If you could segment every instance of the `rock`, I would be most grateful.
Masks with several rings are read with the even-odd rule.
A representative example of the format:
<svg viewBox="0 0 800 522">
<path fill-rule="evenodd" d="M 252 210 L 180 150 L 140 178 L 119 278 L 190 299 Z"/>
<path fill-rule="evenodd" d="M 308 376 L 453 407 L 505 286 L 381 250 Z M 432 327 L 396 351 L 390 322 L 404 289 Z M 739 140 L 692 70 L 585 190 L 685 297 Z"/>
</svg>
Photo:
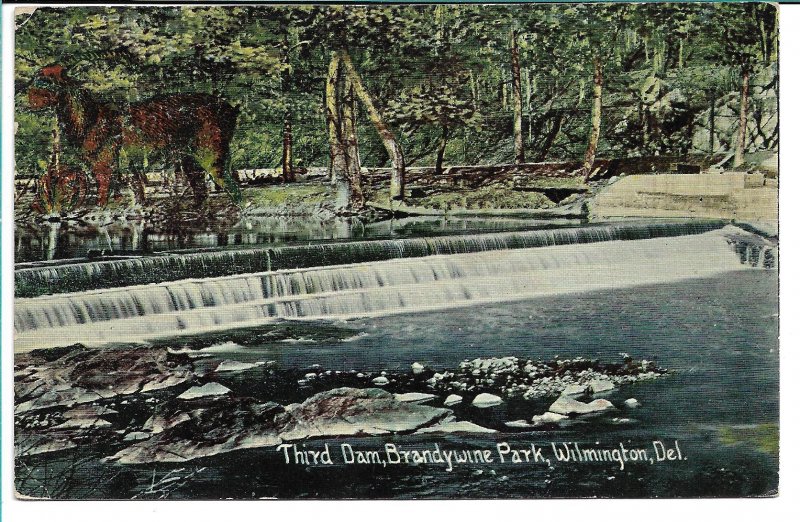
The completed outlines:
<svg viewBox="0 0 800 522">
<path fill-rule="evenodd" d="M 534 427 L 532 423 L 522 419 L 510 421 L 504 423 L 506 427 L 515 428 L 530 428 Z"/>
<path fill-rule="evenodd" d="M 170 354 L 166 349 L 143 347 L 120 350 L 108 349 L 100 350 L 78 349 L 70 350 L 54 360 L 48 355 L 35 356 L 31 354 L 27 356 L 36 372 L 20 382 L 15 382 L 15 394 L 18 404 L 15 412 L 20 413 L 62 406 L 70 407 L 113 397 L 163 389 L 179 385 L 189 381 L 195 377 L 193 365 L 190 358 L 184 355 Z"/>
<path fill-rule="evenodd" d="M 463 397 L 459 395 L 455 394 L 450 394 L 445 398 L 444 402 L 444 406 L 453 406 L 459 404 L 463 401 Z"/>
<path fill-rule="evenodd" d="M 154 434 L 160 433 L 164 431 L 172 428 L 184 422 L 192 420 L 186 412 L 181 411 L 173 414 L 156 414 L 150 417 L 145 423 L 142 428 L 144 431 L 148 431 Z"/>
<path fill-rule="evenodd" d="M 425 366 L 422 364 L 418 362 L 414 362 L 411 366 L 412 372 L 415 375 L 421 375 L 425 370 Z"/>
<path fill-rule="evenodd" d="M 130 432 L 126 434 L 123 438 L 123 442 L 133 442 L 147 439 L 151 437 L 151 434 L 146 432 L 134 431 L 135 432 Z"/>
<path fill-rule="evenodd" d="M 479 408 L 484 408 L 493 407 L 502 404 L 503 402 L 502 398 L 488 393 L 481 393 L 474 398 L 472 405 Z"/>
<path fill-rule="evenodd" d="M 624 401 L 624 405 L 628 408 L 632 408 L 631 409 L 640 407 L 642 405 L 641 404 L 637 399 L 633 398 L 629 398 Z"/>
<path fill-rule="evenodd" d="M 614 408 L 613 404 L 609 401 L 604 399 L 596 399 L 588 403 L 584 403 L 565 396 L 561 396 L 550 406 L 549 411 L 555 413 L 563 415 L 581 414 L 600 413 Z"/>
<path fill-rule="evenodd" d="M 450 410 L 396 400 L 392 394 L 377 388 L 360 389 L 352 388 L 340 388 L 316 394 L 299 405 L 289 405 L 279 422 L 286 422 L 280 433 L 280 437 L 287 441 L 299 440 L 315 437 L 370 435 L 411 432 L 425 426 L 431 425 L 451 415 Z"/>
<path fill-rule="evenodd" d="M 196 386 L 179 395 L 177 398 L 183 400 L 189 400 L 213 396 L 219 396 L 229 394 L 231 390 L 220 384 L 213 381 L 202 386 Z"/>
<path fill-rule="evenodd" d="M 483 427 L 467 421 L 448 421 L 432 426 L 420 429 L 415 432 L 417 434 L 453 434 L 457 433 L 461 434 L 476 433 L 485 434 L 492 433 L 496 433 L 496 430 Z"/>
<path fill-rule="evenodd" d="M 112 424 L 108 421 L 98 417 L 87 417 L 83 418 L 79 417 L 70 419 L 56 426 L 55 429 L 78 429 L 82 430 L 99 429 L 108 429 Z"/>
<path fill-rule="evenodd" d="M 394 394 L 394 398 L 401 402 L 422 403 L 429 402 L 437 397 L 436 395 L 423 393 L 413 393 Z"/>
<path fill-rule="evenodd" d="M 184 462 L 228 452 L 243 449 L 276 446 L 282 442 L 275 421 L 277 416 L 275 408 L 259 403 L 254 399 L 233 397 L 224 401 L 209 400 L 202 408 L 186 411 L 179 409 L 188 403 L 174 402 L 158 415 L 165 421 L 154 420 L 153 425 L 163 424 L 163 430 L 125 448 L 104 460 L 127 464 L 150 464 L 156 462 Z M 184 419 L 180 422 L 173 422 L 177 419 Z"/>
<path fill-rule="evenodd" d="M 584 385 L 575 384 L 571 384 L 566 386 L 566 388 L 562 391 L 561 395 L 573 396 L 577 396 L 585 394 L 587 389 L 588 388 Z"/>
<path fill-rule="evenodd" d="M 389 380 L 385 377 L 384 376 L 380 376 L 375 378 L 372 380 L 372 383 L 378 386 L 384 386 L 388 384 L 389 384 Z"/>
<path fill-rule="evenodd" d="M 539 415 L 533 415 L 532 420 L 533 425 L 537 427 L 539 426 L 551 424 L 561 424 L 568 420 L 568 416 L 550 411 L 549 411 Z"/>
<path fill-rule="evenodd" d="M 594 379 L 589 383 L 588 388 L 592 394 L 596 394 L 613 390 L 615 387 L 614 383 L 607 379 Z"/>
<path fill-rule="evenodd" d="M 15 446 L 15 455 L 18 457 L 27 457 L 41 454 L 57 452 L 76 448 L 77 444 L 73 440 L 62 438 L 54 438 L 39 436 L 27 437 L 23 440 L 16 439 Z"/>
<path fill-rule="evenodd" d="M 623 417 L 614 417 L 608 420 L 609 423 L 613 425 L 622 425 L 635 423 L 636 422 L 632 419 Z"/>
<path fill-rule="evenodd" d="M 249 363 L 237 361 L 229 360 L 224 360 L 216 367 L 215 372 L 232 372 L 243 371 L 258 367 L 264 365 L 264 362 L 253 363 Z"/>
</svg>

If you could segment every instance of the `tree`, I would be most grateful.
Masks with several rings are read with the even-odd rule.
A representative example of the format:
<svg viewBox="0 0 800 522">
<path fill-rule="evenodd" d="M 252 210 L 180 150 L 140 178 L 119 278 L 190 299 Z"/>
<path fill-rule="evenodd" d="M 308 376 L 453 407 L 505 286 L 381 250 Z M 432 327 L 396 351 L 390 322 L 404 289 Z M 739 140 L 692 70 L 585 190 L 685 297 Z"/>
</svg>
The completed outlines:
<svg viewBox="0 0 800 522">
<path fill-rule="evenodd" d="M 747 149 L 747 130 L 751 89 L 750 80 L 756 66 L 760 64 L 767 64 L 775 60 L 777 53 L 777 8 L 773 5 L 761 3 L 718 5 L 714 11 L 714 16 L 710 17 L 711 23 L 718 28 L 720 35 L 717 46 L 711 54 L 725 64 L 738 68 L 740 76 L 740 101 L 738 131 L 735 144 L 734 167 L 744 164 L 744 155 Z"/>
</svg>

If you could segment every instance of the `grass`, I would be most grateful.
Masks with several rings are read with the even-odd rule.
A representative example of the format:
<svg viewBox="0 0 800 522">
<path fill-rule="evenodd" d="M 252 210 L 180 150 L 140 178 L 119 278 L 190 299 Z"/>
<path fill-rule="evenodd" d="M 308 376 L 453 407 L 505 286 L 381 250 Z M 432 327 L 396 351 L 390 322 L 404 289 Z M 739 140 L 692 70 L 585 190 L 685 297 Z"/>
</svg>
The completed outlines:
<svg viewBox="0 0 800 522">
<path fill-rule="evenodd" d="M 491 185 L 472 190 L 446 192 L 418 198 L 407 198 L 407 204 L 411 206 L 444 210 L 464 209 L 468 210 L 487 209 L 540 209 L 553 207 L 554 203 L 541 193 L 516 191 L 503 185 Z"/>
<path fill-rule="evenodd" d="M 588 185 L 584 183 L 583 177 L 579 176 L 574 176 L 572 177 L 533 177 L 525 178 L 520 185 L 531 189 L 538 188 L 542 189 L 549 188 L 580 189 L 588 189 Z"/>
<path fill-rule="evenodd" d="M 243 190 L 244 201 L 252 202 L 253 206 L 267 208 L 306 206 L 315 206 L 323 202 L 332 201 L 335 197 L 333 189 L 325 184 L 308 184 L 292 183 L 294 184 L 275 185 L 260 187 L 250 187 Z"/>
</svg>

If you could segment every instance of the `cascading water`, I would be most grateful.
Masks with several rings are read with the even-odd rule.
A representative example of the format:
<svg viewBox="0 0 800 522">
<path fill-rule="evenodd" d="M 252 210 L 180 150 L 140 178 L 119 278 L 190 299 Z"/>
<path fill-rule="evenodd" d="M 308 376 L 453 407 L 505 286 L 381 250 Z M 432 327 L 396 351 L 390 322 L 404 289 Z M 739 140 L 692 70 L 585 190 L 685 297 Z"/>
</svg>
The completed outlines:
<svg viewBox="0 0 800 522">
<path fill-rule="evenodd" d="M 113 287 L 158 283 L 198 277 L 214 277 L 288 269 L 368 262 L 401 258 L 411 258 L 445 254 L 466 253 L 619 240 L 636 240 L 704 233 L 725 226 L 723 221 L 692 222 L 620 223 L 580 227 L 484 234 L 332 243 L 283 247 L 179 254 L 56 265 L 47 265 L 15 270 L 15 296 L 26 297 Z"/>
<path fill-rule="evenodd" d="M 476 237 L 426 239 L 437 254 L 424 257 L 405 255 L 418 241 L 371 242 L 361 251 L 379 256 L 381 247 L 395 249 L 393 259 L 284 270 L 262 271 L 250 274 L 178 281 L 19 299 L 15 301 L 15 351 L 80 343 L 88 345 L 138 341 L 258 325 L 275 319 L 333 319 L 432 310 L 494 302 L 527 299 L 542 296 L 677 281 L 755 267 L 774 267 L 774 245 L 760 237 L 731 226 L 699 234 L 628 241 L 587 241 L 533 248 L 498 248 L 520 240 L 514 236 L 496 239 L 481 237 L 483 252 L 461 253 L 466 248 L 474 248 Z M 320 254 L 327 261 L 341 258 Z M 598 238 L 603 235 L 597 227 L 592 229 Z"/>
</svg>

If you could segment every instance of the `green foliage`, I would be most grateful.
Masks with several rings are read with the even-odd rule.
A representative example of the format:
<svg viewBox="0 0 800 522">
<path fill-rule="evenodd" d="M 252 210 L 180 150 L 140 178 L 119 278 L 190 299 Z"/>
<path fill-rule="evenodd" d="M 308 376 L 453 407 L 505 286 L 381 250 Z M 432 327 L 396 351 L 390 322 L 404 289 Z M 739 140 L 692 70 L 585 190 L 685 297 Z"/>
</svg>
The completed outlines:
<svg viewBox="0 0 800 522">
<path fill-rule="evenodd" d="M 71 76 L 101 100 L 121 105 L 168 92 L 208 92 L 222 95 L 241 109 L 232 149 L 233 168 L 268 168 L 280 165 L 284 117 L 292 120 L 295 163 L 307 166 L 328 164 L 328 150 L 323 87 L 331 51 L 348 49 L 378 109 L 398 133 L 411 165 L 432 165 L 443 137 L 445 164 L 510 162 L 513 158 L 513 114 L 508 33 L 513 28 L 518 32 L 522 73 L 523 134 L 529 159 L 577 159 L 584 151 L 589 128 L 593 57 L 598 56 L 604 63 L 603 123 L 599 155 L 682 154 L 691 146 L 691 132 L 712 97 L 737 93 L 741 69 L 771 66 L 777 60 L 777 9 L 767 4 L 647 4 L 304 6 L 109 7 L 42 8 L 17 16 L 15 72 L 20 94 L 40 67 L 58 62 L 66 66 Z M 17 95 L 16 170 L 25 177 L 43 173 L 53 114 L 30 113 L 25 95 Z M 358 112 L 360 157 L 365 166 L 387 166 L 388 158 L 364 113 Z M 643 89 L 658 83 L 659 99 L 651 102 Z M 666 111 L 658 104 L 664 99 L 677 100 Z M 755 90 L 753 106 L 762 109 Z"/>
</svg>

